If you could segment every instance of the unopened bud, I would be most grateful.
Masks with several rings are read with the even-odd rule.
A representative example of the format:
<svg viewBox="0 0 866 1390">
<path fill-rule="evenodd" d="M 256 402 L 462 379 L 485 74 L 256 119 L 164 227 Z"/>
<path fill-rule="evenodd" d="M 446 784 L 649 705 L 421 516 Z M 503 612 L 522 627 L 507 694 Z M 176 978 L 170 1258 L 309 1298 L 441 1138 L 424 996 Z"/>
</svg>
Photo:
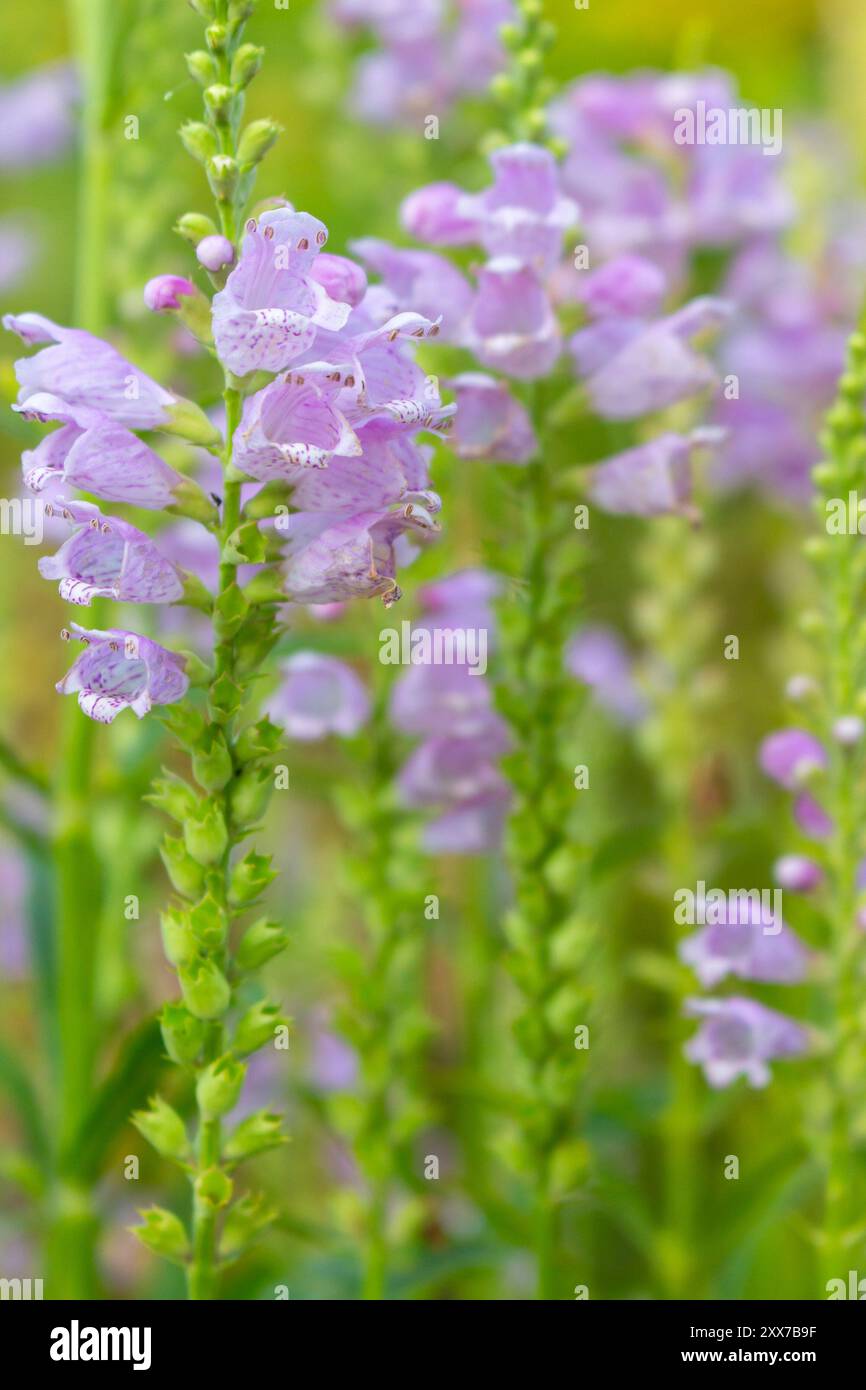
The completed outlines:
<svg viewBox="0 0 866 1390">
<path fill-rule="evenodd" d="M 164 1157 L 183 1161 L 189 1155 L 190 1147 L 184 1124 L 178 1113 L 157 1094 L 149 1100 L 149 1109 L 134 1112 L 131 1117 L 132 1123 L 157 1152 Z"/>
<path fill-rule="evenodd" d="M 163 1006 L 160 1022 L 162 1037 L 167 1053 L 177 1065 L 189 1065 L 195 1061 L 203 1045 L 205 1037 L 205 1024 L 193 1015 L 182 1003 L 168 1003 Z"/>
<path fill-rule="evenodd" d="M 184 1001 L 190 1012 L 198 1019 L 209 1020 L 220 1017 L 228 1009 L 231 998 L 231 989 L 224 975 L 210 958 L 202 957 L 188 966 L 179 967 L 178 973 Z"/>
<path fill-rule="evenodd" d="M 139 1212 L 143 1225 L 131 1228 L 133 1233 L 151 1251 L 176 1263 L 182 1263 L 188 1254 L 190 1247 L 187 1234 L 179 1218 L 167 1210 L 155 1206 Z"/>
<path fill-rule="evenodd" d="M 238 162 L 243 168 L 257 164 L 272 146 L 281 132 L 281 127 L 266 118 L 252 122 L 242 131 L 238 148 Z"/>
<path fill-rule="evenodd" d="M 241 1018 L 238 1023 L 232 1045 L 233 1051 L 242 1056 L 249 1055 L 274 1039 L 275 1031 L 278 1027 L 286 1026 L 288 1021 L 282 1016 L 279 1006 L 262 999 L 253 1004 Z"/>
<path fill-rule="evenodd" d="M 233 1109 L 239 1098 L 246 1072 L 245 1065 L 226 1053 L 202 1071 L 196 1085 L 196 1095 L 199 1111 L 204 1121 L 216 1119 Z"/>
</svg>

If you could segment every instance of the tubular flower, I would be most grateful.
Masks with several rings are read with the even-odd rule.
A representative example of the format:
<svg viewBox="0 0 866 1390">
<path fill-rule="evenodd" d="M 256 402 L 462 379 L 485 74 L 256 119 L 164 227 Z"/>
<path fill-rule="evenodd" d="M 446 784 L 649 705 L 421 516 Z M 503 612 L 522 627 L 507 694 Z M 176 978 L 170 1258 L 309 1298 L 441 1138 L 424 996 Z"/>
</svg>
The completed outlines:
<svg viewBox="0 0 866 1390">
<path fill-rule="evenodd" d="M 100 723 L 111 723 L 124 708 L 131 708 L 140 719 L 155 705 L 173 704 L 184 697 L 189 685 L 183 657 L 167 650 L 154 641 L 125 630 L 89 630 L 73 623 L 70 631 L 62 634 L 67 641 L 73 636 L 85 644 L 85 648 L 56 687 L 60 694 L 77 693 L 79 705 L 85 714 Z"/>
<path fill-rule="evenodd" d="M 124 520 L 105 516 L 93 504 L 59 501 L 47 505 L 48 513 L 56 512 L 76 527 L 75 532 L 54 556 L 40 559 L 37 567 L 44 578 L 59 580 L 60 598 L 80 606 L 88 606 L 95 597 L 104 597 L 123 602 L 144 603 L 173 603 L 183 596 L 183 581 L 177 568 L 163 556 L 151 538 Z"/>
<path fill-rule="evenodd" d="M 381 597 L 387 608 L 403 595 L 396 581 L 397 543 L 405 534 L 428 540 L 440 528 L 427 509 L 410 502 L 398 510 L 380 509 L 344 516 L 325 513 L 303 513 L 291 517 L 283 573 L 285 596 L 297 603 L 330 603 L 356 597 Z"/>
<path fill-rule="evenodd" d="M 743 1075 L 752 1087 L 764 1087 L 770 1080 L 769 1062 L 777 1058 L 792 1057 L 805 1052 L 808 1037 L 802 1027 L 786 1016 L 744 997 L 730 996 L 723 999 L 694 999 L 686 1002 L 687 1012 L 704 1020 L 698 1032 L 686 1046 L 686 1057 L 702 1066 L 709 1084 L 715 1088 L 725 1087 Z"/>
<path fill-rule="evenodd" d="M 281 683 L 266 708 L 270 718 L 287 732 L 290 738 L 303 741 L 314 741 L 331 734 L 348 737 L 358 732 L 369 716 L 370 701 L 362 682 L 351 668 L 343 662 L 327 655 L 307 651 L 295 653 L 281 665 Z"/>
</svg>

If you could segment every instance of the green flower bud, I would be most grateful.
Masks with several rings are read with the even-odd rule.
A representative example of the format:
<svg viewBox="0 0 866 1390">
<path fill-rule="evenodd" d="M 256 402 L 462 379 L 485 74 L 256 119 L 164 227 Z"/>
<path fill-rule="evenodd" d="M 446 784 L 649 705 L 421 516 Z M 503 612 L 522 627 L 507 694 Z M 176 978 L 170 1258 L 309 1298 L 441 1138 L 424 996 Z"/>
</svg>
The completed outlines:
<svg viewBox="0 0 866 1390">
<path fill-rule="evenodd" d="M 189 1253 L 190 1246 L 186 1231 L 177 1216 L 162 1208 L 154 1206 L 139 1213 L 144 1225 L 130 1228 L 133 1234 L 151 1251 L 177 1264 L 182 1264 Z"/>
<path fill-rule="evenodd" d="M 237 188 L 239 176 L 239 167 L 234 158 L 228 155 L 216 154 L 207 161 L 206 166 L 209 184 L 215 196 L 221 201 L 231 201 Z"/>
<path fill-rule="evenodd" d="M 193 245 L 197 245 L 203 239 L 208 236 L 217 234 L 218 229 L 214 221 L 209 217 L 203 214 L 192 212 L 187 212 L 180 217 L 175 227 L 176 232 Z"/>
<path fill-rule="evenodd" d="M 234 95 L 231 88 L 221 83 L 215 83 L 204 90 L 204 100 L 206 108 L 217 123 L 221 123 L 227 120 Z"/>
<path fill-rule="evenodd" d="M 553 1195 L 561 1197 L 585 1184 L 589 1163 L 589 1150 L 586 1141 L 581 1139 L 569 1139 L 558 1144 L 550 1157 L 550 1184 Z"/>
<path fill-rule="evenodd" d="M 229 1210 L 225 1217 L 220 1244 L 220 1254 L 226 1258 L 234 1258 L 264 1229 L 276 1219 L 277 1213 L 276 1209 L 268 1205 L 265 1197 L 261 1194 L 251 1194 L 247 1193 Z"/>
<path fill-rule="evenodd" d="M 263 1000 L 253 1004 L 239 1020 L 232 1043 L 232 1050 L 239 1055 L 249 1055 L 274 1039 L 275 1031 L 278 1027 L 287 1025 L 288 1021 L 282 1015 L 279 1006 Z"/>
<path fill-rule="evenodd" d="M 228 31 L 226 25 L 220 21 L 209 24 L 205 32 L 205 35 L 208 46 L 212 52 L 221 52 L 224 48 L 226 44 L 228 36 Z"/>
<path fill-rule="evenodd" d="M 180 129 L 179 134 L 184 147 L 191 156 L 199 162 L 204 164 L 217 155 L 218 146 L 215 134 L 209 126 L 202 122 L 188 121 Z"/>
<path fill-rule="evenodd" d="M 273 145 L 283 128 L 268 119 L 261 119 L 252 122 L 242 131 L 238 147 L 238 161 L 242 168 L 258 164 Z"/>
<path fill-rule="evenodd" d="M 150 1109 L 133 1112 L 131 1118 L 132 1122 L 145 1139 L 164 1157 L 184 1161 L 190 1153 L 190 1145 L 183 1121 L 176 1111 L 157 1094 L 149 1100 Z"/>
<path fill-rule="evenodd" d="M 201 949 L 206 953 L 219 951 L 225 944 L 228 933 L 228 925 L 225 912 L 215 898 L 209 893 L 189 911 L 188 916 L 191 933 Z"/>
<path fill-rule="evenodd" d="M 192 443 L 206 447 L 221 446 L 222 440 L 219 431 L 198 405 L 179 397 L 172 406 L 165 408 L 169 419 L 168 423 L 163 423 L 160 427 L 164 432 L 178 436 Z"/>
<path fill-rule="evenodd" d="M 196 807 L 195 812 L 186 818 L 183 828 L 185 845 L 190 855 L 200 864 L 205 866 L 219 862 L 225 854 L 228 844 L 228 834 L 222 810 L 215 800 L 208 799 Z"/>
<path fill-rule="evenodd" d="M 171 907 L 160 913 L 160 924 L 164 953 L 170 964 L 177 968 L 191 965 L 199 953 L 199 947 L 191 928 L 187 914 L 181 908 Z"/>
<path fill-rule="evenodd" d="M 230 801 L 232 817 L 238 825 L 252 825 L 261 818 L 267 808 L 274 790 L 274 773 L 272 767 L 249 765 L 233 783 L 230 790 Z"/>
<path fill-rule="evenodd" d="M 567 982 L 557 990 L 544 1006 L 544 1014 L 552 1030 L 558 1034 L 570 1034 L 575 1024 L 581 1023 L 581 1012 L 585 1012 L 588 1003 L 586 991 L 575 982 Z"/>
<path fill-rule="evenodd" d="M 245 619 L 249 610 L 249 606 L 244 593 L 234 581 L 220 595 L 214 607 L 215 624 L 219 638 L 229 639 L 235 636 Z"/>
<path fill-rule="evenodd" d="M 233 776 L 234 768 L 222 729 L 217 725 L 212 724 L 205 729 L 192 757 L 192 769 L 197 782 L 210 793 L 222 790 Z"/>
<path fill-rule="evenodd" d="M 276 878 L 276 874 L 271 868 L 271 857 L 258 855 L 251 850 L 243 859 L 236 864 L 230 877 L 229 894 L 231 903 L 238 906 L 247 905 L 255 901 L 269 884 Z"/>
<path fill-rule="evenodd" d="M 264 49 L 252 43 L 245 43 L 240 46 L 236 52 L 232 62 L 230 75 L 232 84 L 238 88 L 243 88 L 253 79 L 260 69 L 264 55 Z"/>
<path fill-rule="evenodd" d="M 218 513 L 214 502 L 203 491 L 199 485 L 190 479 L 184 477 L 172 488 L 173 503 L 167 510 L 174 514 L 187 517 L 200 522 L 204 525 L 210 527 L 218 520 Z"/>
<path fill-rule="evenodd" d="M 225 1155 L 227 1159 L 237 1162 L 275 1147 L 282 1146 L 288 1142 L 288 1136 L 281 1132 L 282 1119 L 280 1115 L 263 1109 L 243 1120 L 230 1136 L 225 1146 Z"/>
<path fill-rule="evenodd" d="M 199 1054 L 205 1038 L 205 1027 L 201 1020 L 193 1016 L 183 1004 L 175 1003 L 168 1003 L 163 1006 L 160 1022 L 162 1037 L 168 1054 L 175 1063 L 182 1066 L 193 1063 Z"/>
<path fill-rule="evenodd" d="M 182 966 L 177 970 L 186 1008 L 198 1019 L 211 1020 L 219 1017 L 227 1011 L 231 1000 L 231 990 L 228 982 L 214 961 L 207 957 L 201 957 L 187 966 Z"/>
<path fill-rule="evenodd" d="M 251 762 L 274 753 L 285 741 L 284 731 L 266 717 L 255 724 L 247 726 L 238 736 L 235 746 L 235 753 L 240 762 Z"/>
<path fill-rule="evenodd" d="M 216 14 L 216 4 L 215 0 L 189 0 L 190 7 L 203 19 L 209 20 L 214 18 Z"/>
<path fill-rule="evenodd" d="M 192 78 L 203 86 L 213 83 L 217 80 L 219 74 L 217 65 L 212 55 L 203 50 L 197 50 L 185 55 L 186 64 Z"/>
<path fill-rule="evenodd" d="M 196 1205 L 200 1208 L 207 1208 L 220 1210 L 227 1206 L 231 1199 L 233 1192 L 233 1185 L 231 1180 L 220 1168 L 212 1167 L 199 1175 L 194 1184 L 194 1194 Z"/>
<path fill-rule="evenodd" d="M 255 971 L 283 950 L 288 943 L 288 933 L 282 924 L 263 917 L 249 927 L 240 940 L 235 955 L 235 962 L 238 969 L 245 972 Z"/>
<path fill-rule="evenodd" d="M 231 719 L 241 706 L 243 699 L 243 692 L 237 684 L 228 673 L 223 673 L 218 679 L 211 684 L 208 694 L 208 708 L 213 718 Z"/>
<path fill-rule="evenodd" d="M 182 823 L 187 817 L 194 815 L 198 804 L 198 799 L 194 790 L 184 780 L 168 770 L 163 769 L 164 775 L 153 782 L 152 789 L 143 799 L 150 804 L 163 811 L 175 820 Z"/>
<path fill-rule="evenodd" d="M 199 1111 L 204 1121 L 217 1119 L 232 1109 L 237 1102 L 241 1092 L 246 1072 L 246 1066 L 228 1053 L 213 1062 L 200 1073 L 196 1086 L 196 1095 Z"/>
</svg>

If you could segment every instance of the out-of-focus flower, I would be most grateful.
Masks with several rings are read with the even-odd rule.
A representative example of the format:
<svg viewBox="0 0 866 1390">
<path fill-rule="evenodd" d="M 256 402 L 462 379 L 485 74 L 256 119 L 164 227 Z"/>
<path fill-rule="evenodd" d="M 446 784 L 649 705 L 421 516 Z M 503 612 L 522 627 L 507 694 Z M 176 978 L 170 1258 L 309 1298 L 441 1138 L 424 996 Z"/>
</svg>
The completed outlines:
<svg viewBox="0 0 866 1390">
<path fill-rule="evenodd" d="M 612 628 L 601 626 L 587 626 L 574 636 L 566 649 L 565 658 L 566 667 L 577 679 L 590 687 L 599 704 L 622 723 L 631 724 L 641 719 L 646 711 L 646 702 L 635 683 L 630 656 L 623 641 Z"/>
<path fill-rule="evenodd" d="M 589 475 L 588 491 L 591 498 L 602 509 L 613 514 L 631 515 L 648 517 L 676 513 L 689 514 L 692 491 L 691 457 L 695 449 L 717 443 L 717 433 L 707 429 L 699 429 L 686 436 L 668 433 L 611 457 L 595 467 Z"/>
<path fill-rule="evenodd" d="M 694 970 L 703 987 L 712 988 L 730 973 L 744 979 L 763 982 L 793 984 L 804 979 L 809 959 L 808 951 L 794 932 L 778 918 L 763 911 L 761 902 L 749 896 L 746 900 L 727 903 L 714 913 L 717 920 L 684 939 L 680 945 L 680 956 Z"/>
<path fill-rule="evenodd" d="M 762 742 L 759 757 L 760 765 L 765 774 L 790 791 L 802 786 L 809 776 L 827 766 L 827 754 L 821 742 L 805 730 L 791 728 L 768 735 Z"/>
<path fill-rule="evenodd" d="M 704 1020 L 697 1033 L 686 1046 L 686 1056 L 692 1061 L 702 1065 L 708 1082 L 715 1088 L 727 1087 L 742 1074 L 754 1088 L 768 1085 L 771 1076 L 768 1063 L 775 1059 L 799 1055 L 806 1050 L 808 1040 L 804 1029 L 788 1017 L 744 997 L 731 996 L 723 999 L 694 999 L 686 1002 L 687 1012 Z"/>
<path fill-rule="evenodd" d="M 349 737 L 358 732 L 369 716 L 370 702 L 363 683 L 349 666 L 333 657 L 309 651 L 296 652 L 281 665 L 281 682 L 266 708 L 271 719 L 285 730 L 291 738 L 303 741 L 319 740 L 330 734 Z"/>
<path fill-rule="evenodd" d="M 27 975 L 29 964 L 26 921 L 26 902 L 28 890 L 28 877 L 24 859 L 14 844 L 4 839 L 0 841 L 0 974 L 7 980 L 21 979 Z"/>
<path fill-rule="evenodd" d="M 467 372 L 456 377 L 450 383 L 455 393 L 457 409 L 454 430 L 451 437 L 455 450 L 461 458 L 492 460 L 521 464 L 527 462 L 537 450 L 537 442 L 530 417 L 524 406 L 511 393 L 506 383 L 481 372 Z"/>
<path fill-rule="evenodd" d="M 56 158 L 63 153 L 71 140 L 73 132 L 73 112 L 78 86 L 73 70 L 67 65 L 60 63 L 37 68 L 14 82 L 0 86 L 0 170 L 28 169 Z"/>
</svg>

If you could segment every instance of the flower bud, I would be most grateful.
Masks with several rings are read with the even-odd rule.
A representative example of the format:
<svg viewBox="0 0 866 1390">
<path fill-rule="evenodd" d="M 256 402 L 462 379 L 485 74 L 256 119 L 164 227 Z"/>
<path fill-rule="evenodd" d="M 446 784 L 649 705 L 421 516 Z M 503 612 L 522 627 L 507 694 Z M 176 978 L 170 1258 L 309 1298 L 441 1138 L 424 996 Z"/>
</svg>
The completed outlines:
<svg viewBox="0 0 866 1390">
<path fill-rule="evenodd" d="M 267 119 L 260 119 L 252 122 L 242 131 L 238 148 L 238 161 L 242 168 L 258 164 L 272 146 L 281 132 L 281 127 Z"/>
<path fill-rule="evenodd" d="M 179 1218 L 172 1213 L 162 1208 L 154 1206 L 138 1213 L 144 1224 L 131 1229 L 133 1234 L 151 1251 L 175 1263 L 183 1263 L 190 1250 L 187 1234 Z"/>
<path fill-rule="evenodd" d="M 207 1121 L 217 1119 L 232 1109 L 238 1101 L 246 1073 L 246 1066 L 228 1053 L 213 1062 L 201 1072 L 196 1085 L 196 1095 L 198 1107 L 203 1120 Z"/>
<path fill-rule="evenodd" d="M 203 952 L 217 952 L 225 945 L 228 933 L 228 922 L 223 908 L 212 894 L 209 893 L 189 911 L 188 916 L 190 928 L 195 940 Z"/>
<path fill-rule="evenodd" d="M 162 274 L 149 280 L 145 286 L 143 296 L 146 307 L 153 312 L 178 311 L 181 307 L 182 299 L 187 296 L 194 296 L 200 294 L 195 285 L 184 277 L 168 274 Z"/>
<path fill-rule="evenodd" d="M 216 154 L 207 161 L 207 173 L 210 186 L 215 196 L 222 201 L 230 201 L 237 188 L 239 176 L 239 169 L 238 164 L 232 156 L 220 154 Z"/>
<path fill-rule="evenodd" d="M 271 867 L 271 857 L 259 855 L 251 851 L 235 865 L 230 878 L 229 893 L 230 901 L 237 906 L 247 905 L 255 901 L 276 876 Z"/>
<path fill-rule="evenodd" d="M 216 0 L 189 0 L 190 7 L 201 17 L 207 20 L 213 19 L 216 13 Z"/>
<path fill-rule="evenodd" d="M 206 866 L 219 862 L 225 853 L 228 845 L 228 833 L 221 808 L 213 799 L 209 799 L 195 807 L 195 812 L 187 817 L 183 825 L 184 841 L 189 854 L 200 864 Z"/>
<path fill-rule="evenodd" d="M 264 55 L 264 49 L 252 43 L 244 43 L 237 50 L 232 62 L 230 75 L 232 84 L 238 88 L 243 88 L 253 79 L 260 69 Z"/>
<path fill-rule="evenodd" d="M 275 1220 L 278 1213 L 275 1208 L 268 1206 L 263 1195 L 246 1193 L 227 1213 L 224 1221 L 220 1245 L 221 1254 L 225 1257 L 234 1258 L 264 1229 Z"/>
<path fill-rule="evenodd" d="M 218 1167 L 211 1167 L 197 1177 L 194 1184 L 195 1203 L 200 1209 L 204 1207 L 218 1211 L 226 1207 L 231 1200 L 233 1189 L 232 1180 Z"/>
<path fill-rule="evenodd" d="M 275 1030 L 281 1026 L 286 1026 L 288 1021 L 282 1016 L 278 1005 L 262 1000 L 253 1004 L 239 1020 L 232 1043 L 232 1050 L 239 1055 L 249 1055 L 274 1039 Z"/>
<path fill-rule="evenodd" d="M 172 405 L 166 407 L 166 418 L 160 427 L 164 431 L 205 447 L 220 446 L 222 442 L 220 432 L 198 405 L 183 398 L 177 398 Z"/>
<path fill-rule="evenodd" d="M 215 83 L 205 89 L 204 94 L 204 100 L 206 108 L 217 123 L 221 123 L 227 121 L 234 94 L 230 87 L 221 83 Z"/>
<path fill-rule="evenodd" d="M 209 49 L 213 52 L 221 52 L 224 48 L 226 44 L 228 36 L 228 31 L 226 25 L 220 21 L 216 21 L 208 26 L 205 32 L 205 36 Z"/>
<path fill-rule="evenodd" d="M 217 227 L 211 218 L 203 214 L 193 212 L 189 212 L 182 215 L 178 220 L 175 229 L 184 239 L 195 245 L 201 241 L 217 234 Z"/>
<path fill-rule="evenodd" d="M 283 950 L 288 942 L 288 934 L 283 924 L 264 918 L 259 919 L 248 928 L 240 940 L 235 955 L 235 962 L 238 969 L 245 972 L 255 971 Z"/>
<path fill-rule="evenodd" d="M 194 814 L 197 806 L 197 798 L 193 789 L 181 778 L 170 772 L 164 770 L 164 776 L 153 781 L 151 792 L 145 795 L 144 800 L 158 809 L 163 811 L 178 822 L 182 822 L 189 816 Z"/>
<path fill-rule="evenodd" d="M 191 965 L 199 953 L 199 947 L 191 928 L 187 914 L 181 908 L 171 907 L 160 913 L 160 926 L 164 953 L 170 964 L 177 968 Z"/>
<path fill-rule="evenodd" d="M 356 307 L 364 296 L 367 286 L 367 276 L 363 269 L 350 259 L 336 254 L 324 252 L 317 256 L 310 269 L 310 276 L 324 287 L 331 299 Z"/>
<path fill-rule="evenodd" d="M 221 234 L 210 234 L 203 237 L 196 246 L 196 256 L 200 264 L 211 273 L 216 273 L 233 264 L 236 257 L 235 249 L 231 241 Z"/>
<path fill-rule="evenodd" d="M 188 70 L 192 78 L 203 86 L 207 85 L 216 81 L 219 75 L 217 66 L 212 55 L 204 50 L 197 50 L 190 53 L 184 54 Z"/>
<path fill-rule="evenodd" d="M 209 126 L 202 122 L 189 121 L 182 125 L 179 132 L 180 138 L 187 152 L 200 163 L 205 164 L 217 155 L 218 146 L 215 134 Z"/>
<path fill-rule="evenodd" d="M 160 1022 L 162 1037 L 168 1055 L 178 1065 L 189 1065 L 195 1061 L 203 1045 L 205 1037 L 205 1027 L 201 1020 L 193 1016 L 183 1004 L 175 1003 L 168 1003 L 163 1006 Z"/>
<path fill-rule="evenodd" d="M 234 768 L 223 732 L 218 725 L 208 725 L 198 746 L 193 752 L 192 765 L 194 776 L 199 785 L 209 792 L 216 792 L 222 790 L 233 776 Z"/>
<path fill-rule="evenodd" d="M 198 1019 L 209 1020 L 220 1017 L 228 1009 L 231 998 L 231 990 L 227 980 L 215 963 L 209 957 L 201 957 L 188 966 L 179 967 L 178 973 L 184 1001 L 191 1014 Z"/>
<path fill-rule="evenodd" d="M 285 732 L 266 717 L 260 721 L 243 729 L 237 739 L 235 746 L 236 756 L 240 762 L 254 761 L 274 753 L 285 742 Z"/>
<path fill-rule="evenodd" d="M 263 1109 L 243 1120 L 233 1132 L 226 1143 L 224 1152 L 227 1159 L 237 1162 L 288 1142 L 288 1137 L 281 1131 L 282 1117 L 278 1114 Z"/>
<path fill-rule="evenodd" d="M 821 867 L 814 861 L 805 856 L 794 854 L 780 856 L 773 866 L 773 873 L 775 880 L 783 890 L 794 892 L 808 893 L 820 886 L 824 876 Z"/>
<path fill-rule="evenodd" d="M 175 1110 L 157 1095 L 149 1100 L 149 1109 L 134 1112 L 131 1117 L 132 1123 L 157 1152 L 164 1157 L 182 1161 L 187 1158 L 190 1152 L 189 1140 L 182 1120 Z"/>
<path fill-rule="evenodd" d="M 239 825 L 247 826 L 255 823 L 264 815 L 274 790 L 274 772 L 272 767 L 249 765 L 233 782 L 230 789 L 230 805 L 233 820 Z"/>
</svg>

